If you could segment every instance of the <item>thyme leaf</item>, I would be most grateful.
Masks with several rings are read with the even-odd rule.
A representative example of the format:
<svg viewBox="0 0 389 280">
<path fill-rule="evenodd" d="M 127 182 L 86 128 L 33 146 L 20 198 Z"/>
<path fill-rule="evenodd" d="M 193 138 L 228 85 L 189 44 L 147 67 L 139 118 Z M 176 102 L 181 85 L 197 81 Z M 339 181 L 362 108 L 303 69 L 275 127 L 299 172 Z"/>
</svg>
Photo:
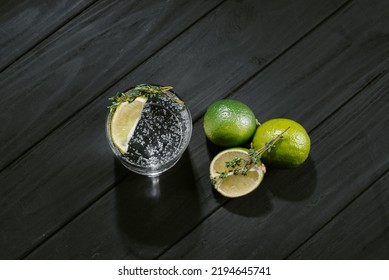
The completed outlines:
<svg viewBox="0 0 389 280">
<path fill-rule="evenodd" d="M 107 99 L 111 101 L 111 105 L 107 107 L 110 111 L 110 112 L 114 112 L 121 103 L 126 102 L 133 102 L 137 97 L 144 96 L 149 97 L 158 95 L 165 96 L 169 98 L 171 102 L 181 105 L 183 111 L 186 107 L 185 103 L 176 96 L 168 92 L 174 88 L 170 86 L 157 86 L 146 84 L 141 84 L 125 92 L 117 93 L 111 97 Z"/>
<path fill-rule="evenodd" d="M 252 148 L 248 150 L 249 159 L 247 160 L 243 159 L 239 157 L 235 157 L 230 161 L 225 162 L 226 170 L 222 172 L 216 172 L 220 175 L 210 178 L 212 185 L 216 186 L 220 184 L 227 176 L 231 175 L 235 175 L 235 176 L 239 175 L 246 176 L 250 169 L 257 167 L 261 165 L 261 159 L 262 155 L 266 152 L 270 152 L 273 147 L 275 146 L 276 142 L 280 140 L 283 136 L 283 134 L 291 127 L 287 127 L 287 128 L 270 141 L 265 144 L 264 146 L 257 150 Z"/>
</svg>

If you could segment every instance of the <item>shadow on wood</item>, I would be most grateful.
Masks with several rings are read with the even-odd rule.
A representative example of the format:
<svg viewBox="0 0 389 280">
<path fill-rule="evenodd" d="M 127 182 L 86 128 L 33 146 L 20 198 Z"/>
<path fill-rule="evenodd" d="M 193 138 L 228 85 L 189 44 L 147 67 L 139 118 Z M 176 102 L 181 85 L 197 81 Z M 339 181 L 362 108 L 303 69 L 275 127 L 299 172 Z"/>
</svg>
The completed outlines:
<svg viewBox="0 0 389 280">
<path fill-rule="evenodd" d="M 249 194 L 241 197 L 229 199 L 222 207 L 233 213 L 237 214 L 241 216 L 250 217 L 259 217 L 264 215 L 268 213 L 272 210 L 272 206 L 266 194 L 268 190 L 267 191 L 267 187 L 263 186 L 264 182 L 256 190 Z M 222 196 L 214 189 L 214 193 L 216 200 L 222 204 L 227 200 Z M 237 204 L 239 205 L 237 208 Z"/>
<path fill-rule="evenodd" d="M 205 136 L 206 140 L 207 150 L 209 155 L 211 159 L 215 156 L 220 152 L 229 148 L 226 148 L 220 147 L 214 144 L 206 137 Z M 248 143 L 242 146 L 243 147 L 248 149 L 250 148 L 250 144 Z"/>
<path fill-rule="evenodd" d="M 270 212 L 273 208 L 269 194 L 269 190 L 274 195 L 284 200 L 295 201 L 300 201 L 308 199 L 313 194 L 317 181 L 317 176 L 314 162 L 310 156 L 303 165 L 297 168 L 291 169 L 276 169 L 268 171 L 264 179 L 259 187 L 251 193 L 245 196 L 231 199 L 228 201 L 215 190 L 213 192 L 217 201 L 226 209 L 229 211 L 245 217 L 260 217 Z"/>
<path fill-rule="evenodd" d="M 228 148 L 223 148 L 218 146 L 214 144 L 205 136 L 204 136 L 206 139 L 207 151 L 209 155 L 211 160 L 220 152 Z"/>
<path fill-rule="evenodd" d="M 169 245 L 173 243 L 185 233 L 185 228 L 182 226 L 186 220 L 199 220 L 200 212 L 200 206 L 191 163 L 188 150 L 186 151 L 178 163 L 170 170 L 158 177 L 150 178 L 135 174 L 131 174 L 131 180 L 127 180 L 116 188 L 117 210 L 117 215 L 118 225 L 124 239 L 123 243 L 126 245 L 133 255 L 139 258 L 153 258 L 155 249 Z"/>
<path fill-rule="evenodd" d="M 310 155 L 307 160 L 300 166 L 296 168 L 288 169 L 275 169 L 270 171 L 271 175 L 269 185 L 269 189 L 271 193 L 280 198 L 285 200 L 294 201 L 300 201 L 308 199 L 313 193 L 317 183 L 317 173 L 314 161 Z"/>
</svg>

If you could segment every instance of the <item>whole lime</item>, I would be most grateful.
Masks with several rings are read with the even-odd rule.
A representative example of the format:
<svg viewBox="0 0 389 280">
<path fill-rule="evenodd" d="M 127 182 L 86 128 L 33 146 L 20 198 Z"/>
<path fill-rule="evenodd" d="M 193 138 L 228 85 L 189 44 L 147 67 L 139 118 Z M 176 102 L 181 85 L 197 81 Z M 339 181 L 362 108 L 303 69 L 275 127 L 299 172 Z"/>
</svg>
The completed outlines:
<svg viewBox="0 0 389 280">
<path fill-rule="evenodd" d="M 248 106 L 239 101 L 230 99 L 224 99 L 217 101 L 210 105 L 207 110 L 204 117 L 204 131 L 209 140 L 215 144 L 222 147 L 236 147 L 247 143 L 252 137 L 256 129 L 256 119 L 254 114 Z"/>
<path fill-rule="evenodd" d="M 288 130 L 283 134 L 281 139 L 275 143 L 274 147 L 271 148 L 270 151 L 264 152 L 261 159 L 263 163 L 267 166 L 282 168 L 290 168 L 299 166 L 308 158 L 310 151 L 311 143 L 310 138 L 303 126 L 293 120 L 280 118 L 278 119 L 273 119 L 266 122 L 259 126 L 255 133 L 252 144 L 254 149 L 259 149 L 263 147 L 281 133 L 288 128 Z"/>
</svg>

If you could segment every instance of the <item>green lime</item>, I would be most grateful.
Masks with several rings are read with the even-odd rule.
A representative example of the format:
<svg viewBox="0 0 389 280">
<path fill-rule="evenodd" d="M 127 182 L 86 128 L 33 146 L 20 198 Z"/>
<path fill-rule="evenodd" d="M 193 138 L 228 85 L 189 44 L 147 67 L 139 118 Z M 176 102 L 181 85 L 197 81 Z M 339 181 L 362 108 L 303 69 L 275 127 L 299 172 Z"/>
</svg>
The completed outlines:
<svg viewBox="0 0 389 280">
<path fill-rule="evenodd" d="M 210 105 L 207 110 L 204 117 L 204 127 L 205 133 L 209 140 L 215 144 L 222 147 L 236 147 L 244 144 L 250 140 L 255 132 L 256 128 L 256 119 L 254 114 L 248 106 L 239 101 L 228 99 L 222 99 Z"/>
<path fill-rule="evenodd" d="M 231 148 L 221 152 L 214 157 L 210 165 L 210 177 L 216 190 L 225 197 L 239 197 L 247 194 L 255 190 L 259 186 L 263 179 L 266 169 L 263 164 L 252 165 L 245 175 L 235 175 L 232 168 L 226 166 L 226 163 L 238 158 L 242 161 L 241 162 L 238 167 L 243 167 L 243 162 L 252 160 L 251 159 L 247 149 L 243 148 Z M 221 177 L 223 173 L 225 177 Z"/>
<path fill-rule="evenodd" d="M 280 119 L 274 119 L 267 121 L 258 127 L 255 133 L 252 144 L 254 149 L 260 149 L 285 130 L 288 129 L 282 136 L 280 140 L 276 142 L 274 146 L 268 151 L 263 153 L 261 160 L 267 166 L 282 168 L 290 168 L 299 166 L 307 159 L 310 151 L 311 142 L 308 134 L 304 128 L 298 123 L 292 120 L 279 118 Z"/>
</svg>

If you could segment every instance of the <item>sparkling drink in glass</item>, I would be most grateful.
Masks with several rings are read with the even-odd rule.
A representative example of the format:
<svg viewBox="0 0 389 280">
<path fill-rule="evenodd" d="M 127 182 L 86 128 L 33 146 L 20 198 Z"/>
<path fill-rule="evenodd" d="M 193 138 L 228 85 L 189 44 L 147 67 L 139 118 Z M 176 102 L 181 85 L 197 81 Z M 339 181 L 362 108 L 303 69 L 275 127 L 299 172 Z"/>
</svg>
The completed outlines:
<svg viewBox="0 0 389 280">
<path fill-rule="evenodd" d="M 106 120 L 106 133 L 111 149 L 125 167 L 136 173 L 152 177 L 158 175 L 174 166 L 183 154 L 189 143 L 192 131 L 192 121 L 190 113 L 186 105 L 172 89 L 172 87 L 165 87 L 154 85 L 143 84 L 132 88 L 112 98 L 113 104 Z M 142 109 L 140 117 L 128 142 L 128 147 L 126 151 L 119 149 L 112 140 L 111 129 L 111 124 L 115 109 L 121 102 L 133 102 L 135 97 L 145 96 L 147 99 Z"/>
</svg>

